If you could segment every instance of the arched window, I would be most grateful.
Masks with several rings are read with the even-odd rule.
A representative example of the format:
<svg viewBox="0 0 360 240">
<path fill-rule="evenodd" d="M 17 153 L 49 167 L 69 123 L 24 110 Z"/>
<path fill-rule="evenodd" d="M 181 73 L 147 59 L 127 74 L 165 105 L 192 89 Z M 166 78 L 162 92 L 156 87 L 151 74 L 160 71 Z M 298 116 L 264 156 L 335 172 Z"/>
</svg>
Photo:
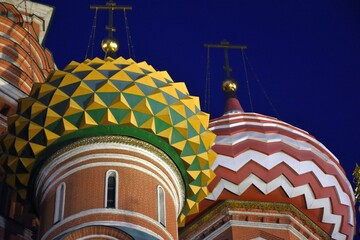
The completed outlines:
<svg viewBox="0 0 360 240">
<path fill-rule="evenodd" d="M 54 218 L 54 223 L 56 223 L 62 220 L 63 220 L 64 216 L 65 196 L 65 191 L 66 187 L 65 183 L 61 183 L 57 188 L 55 197 L 55 201 Z"/>
<path fill-rule="evenodd" d="M 157 198 L 158 218 L 158 222 L 162 224 L 164 226 L 166 226 L 166 214 L 165 197 L 165 193 L 162 187 L 160 186 L 158 186 L 157 189 Z"/>
<path fill-rule="evenodd" d="M 118 194 L 118 175 L 117 171 L 113 170 L 109 170 L 106 174 L 105 194 L 105 208 L 117 208 L 118 206 L 118 202 L 117 198 Z"/>
</svg>

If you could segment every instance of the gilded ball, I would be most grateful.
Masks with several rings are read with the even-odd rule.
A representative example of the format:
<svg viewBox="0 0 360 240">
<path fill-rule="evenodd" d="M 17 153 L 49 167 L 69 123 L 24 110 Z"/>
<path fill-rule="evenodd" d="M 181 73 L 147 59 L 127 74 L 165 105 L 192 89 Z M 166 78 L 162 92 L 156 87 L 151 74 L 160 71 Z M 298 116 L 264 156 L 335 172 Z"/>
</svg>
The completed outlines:
<svg viewBox="0 0 360 240">
<path fill-rule="evenodd" d="M 225 92 L 235 92 L 237 89 L 237 83 L 232 79 L 227 79 L 225 80 L 224 80 L 222 85 L 224 93 Z"/>
<path fill-rule="evenodd" d="M 119 43 L 118 42 L 115 38 L 112 38 L 108 37 L 110 38 L 105 38 L 102 42 L 101 44 L 102 48 L 102 49 L 105 53 L 110 52 L 115 52 L 117 51 L 119 47 Z"/>
</svg>

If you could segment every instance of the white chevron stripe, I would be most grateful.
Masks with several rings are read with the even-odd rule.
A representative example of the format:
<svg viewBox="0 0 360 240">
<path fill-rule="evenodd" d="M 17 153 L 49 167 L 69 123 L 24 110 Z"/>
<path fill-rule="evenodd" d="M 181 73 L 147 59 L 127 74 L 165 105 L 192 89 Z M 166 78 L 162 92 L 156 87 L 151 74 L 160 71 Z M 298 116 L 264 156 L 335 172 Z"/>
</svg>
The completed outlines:
<svg viewBox="0 0 360 240">
<path fill-rule="evenodd" d="M 244 181 L 237 185 L 222 178 L 207 199 L 212 200 L 216 200 L 222 192 L 225 189 L 230 191 L 237 195 L 241 195 L 243 193 L 252 185 L 256 186 L 257 188 L 265 194 L 271 193 L 271 192 L 280 187 L 285 191 L 289 198 L 293 198 L 301 195 L 305 195 L 305 200 L 307 205 L 309 209 L 323 208 L 323 217 L 322 221 L 330 224 L 334 224 L 334 228 L 331 237 L 334 239 L 345 240 L 347 236 L 339 232 L 340 231 L 342 216 L 338 215 L 332 214 L 332 209 L 330 200 L 328 198 L 316 199 L 315 198 L 311 188 L 308 184 L 296 187 L 293 187 L 289 180 L 283 175 L 280 176 L 268 183 L 266 183 L 259 178 L 253 174 L 250 174 Z"/>
<path fill-rule="evenodd" d="M 224 122 L 226 123 L 222 125 L 214 126 L 210 125 L 209 130 L 213 131 L 219 129 L 230 129 L 234 127 L 244 126 L 245 125 L 249 126 L 250 125 L 258 127 L 276 127 L 292 133 L 297 134 L 300 136 L 305 138 L 317 145 L 325 151 L 334 159 L 338 162 L 340 161 L 322 144 L 322 143 L 318 141 L 312 136 L 305 131 L 301 129 L 295 127 L 284 122 L 264 116 L 259 116 L 252 117 L 246 116 L 236 116 L 230 117 L 226 119 L 222 119 L 212 122 L 211 123 L 211 124 L 220 122 Z M 256 122 L 246 121 L 230 123 L 226 122 L 230 120 L 233 121 L 238 119 L 250 120 L 253 119 L 265 121 L 272 121 L 270 122 Z M 275 121 L 276 123 L 273 122 Z"/>
<path fill-rule="evenodd" d="M 236 172 L 241 168 L 251 161 L 255 162 L 260 165 L 269 170 L 281 163 L 285 163 L 295 171 L 299 175 L 311 172 L 313 172 L 323 187 L 334 187 L 337 191 L 341 204 L 348 206 L 348 215 L 349 213 L 348 223 L 354 226 L 354 214 L 352 210 L 352 202 L 348 194 L 344 192 L 340 184 L 334 176 L 325 173 L 312 161 L 300 161 L 288 155 L 283 152 L 278 152 L 271 155 L 267 155 L 253 150 L 249 150 L 239 155 L 234 158 L 222 155 L 218 155 L 212 167 L 214 171 L 219 165 L 229 169 Z"/>
<path fill-rule="evenodd" d="M 217 136 L 215 141 L 215 145 L 234 145 L 242 141 L 248 140 L 252 140 L 259 141 L 264 143 L 277 142 L 281 142 L 294 148 L 303 151 L 310 151 L 316 155 L 321 159 L 323 159 L 325 163 L 330 164 L 336 169 L 339 175 L 342 179 L 347 185 L 349 193 L 352 193 L 353 191 L 352 187 L 343 171 L 339 167 L 336 163 L 335 163 L 325 154 L 320 151 L 312 145 L 307 142 L 293 139 L 284 135 L 273 133 L 266 134 L 262 133 L 247 131 L 249 132 L 244 132 L 240 133 L 230 136 L 220 136 L 222 135 Z M 351 194 L 353 202 L 354 198 Z"/>
</svg>

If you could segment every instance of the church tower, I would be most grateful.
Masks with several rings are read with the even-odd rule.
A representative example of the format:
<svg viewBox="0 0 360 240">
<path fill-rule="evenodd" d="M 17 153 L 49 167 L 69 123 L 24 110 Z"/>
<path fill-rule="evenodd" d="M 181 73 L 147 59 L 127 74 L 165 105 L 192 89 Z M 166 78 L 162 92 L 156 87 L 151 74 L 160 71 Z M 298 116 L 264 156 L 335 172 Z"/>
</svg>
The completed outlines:
<svg viewBox="0 0 360 240">
<path fill-rule="evenodd" d="M 1 164 L 6 174 L 5 182 L 16 192 L 16 201 L 32 204 L 39 220 L 38 239 L 95 239 L 99 238 L 124 239 L 178 239 L 178 224 L 183 225 L 187 215 L 197 212 L 199 202 L 208 195 L 207 185 L 215 177 L 210 167 L 215 159 L 216 154 L 210 149 L 216 136 L 208 130 L 209 115 L 200 110 L 199 98 L 190 95 L 184 83 L 175 83 L 166 71 L 157 71 L 145 62 L 137 63 L 131 59 L 116 58 L 117 47 L 113 47 L 114 41 L 103 41 L 103 48 L 106 54 L 105 61 L 99 58 L 87 59 L 81 63 L 73 61 L 62 70 L 52 71 L 44 83 L 34 83 L 28 97 L 20 99 L 16 113 L 8 118 L 8 133 L 3 140 L 4 152 L 1 157 Z M 113 10 L 120 7 L 111 1 L 105 6 L 96 6 Z M 112 31 L 111 22 L 108 27 Z"/>
</svg>

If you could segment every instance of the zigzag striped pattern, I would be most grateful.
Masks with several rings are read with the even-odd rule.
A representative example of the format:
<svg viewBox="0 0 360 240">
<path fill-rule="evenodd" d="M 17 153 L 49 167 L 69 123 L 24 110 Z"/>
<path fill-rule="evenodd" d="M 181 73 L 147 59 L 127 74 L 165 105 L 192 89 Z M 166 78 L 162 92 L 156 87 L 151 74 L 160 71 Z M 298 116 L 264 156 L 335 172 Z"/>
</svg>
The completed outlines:
<svg viewBox="0 0 360 240">
<path fill-rule="evenodd" d="M 290 202 L 303 212 L 313 221 L 330 234 L 333 239 L 353 239 L 355 222 L 354 211 L 354 200 L 352 187 L 347 179 L 341 166 L 336 158 L 328 149 L 306 132 L 276 119 L 253 113 L 229 113 L 211 122 L 210 128 L 217 136 L 213 150 L 219 154 L 212 168 L 216 174 L 215 180 L 210 184 L 209 189 L 212 193 L 206 198 L 211 201 L 230 199 L 265 201 Z"/>
</svg>

